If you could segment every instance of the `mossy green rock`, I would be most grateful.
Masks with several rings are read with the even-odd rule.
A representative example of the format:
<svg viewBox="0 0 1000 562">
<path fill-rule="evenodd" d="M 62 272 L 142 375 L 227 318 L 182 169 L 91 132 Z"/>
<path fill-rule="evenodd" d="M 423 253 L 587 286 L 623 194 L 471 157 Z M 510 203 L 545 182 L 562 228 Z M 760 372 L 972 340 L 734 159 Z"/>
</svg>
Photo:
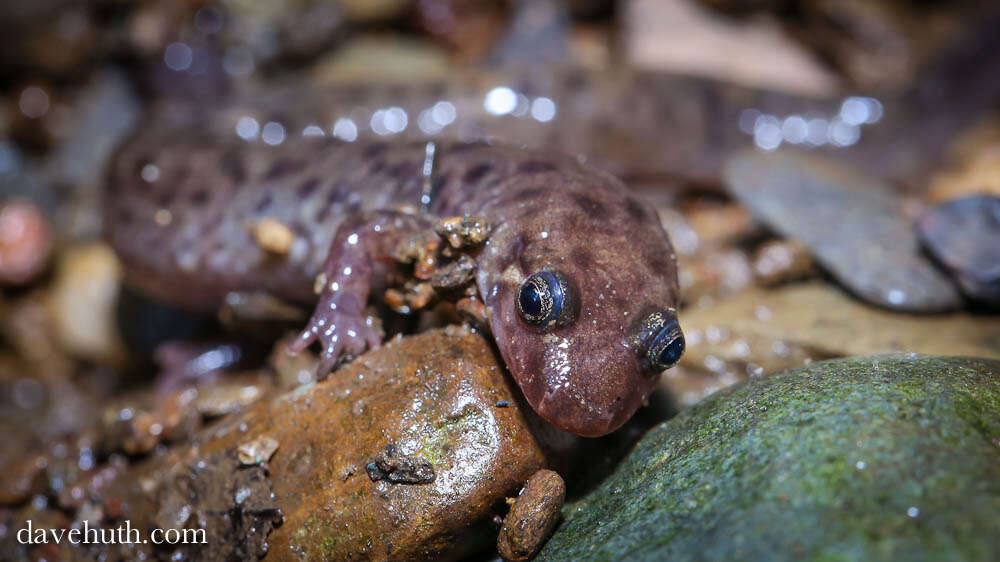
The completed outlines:
<svg viewBox="0 0 1000 562">
<path fill-rule="evenodd" d="M 566 507 L 564 522 L 544 548 L 539 559 L 774 560 L 797 559 L 830 560 L 1000 560 L 1000 360 L 894 355 L 827 361 L 748 382 L 722 392 L 650 431 L 611 477 L 583 499 Z"/>
</svg>

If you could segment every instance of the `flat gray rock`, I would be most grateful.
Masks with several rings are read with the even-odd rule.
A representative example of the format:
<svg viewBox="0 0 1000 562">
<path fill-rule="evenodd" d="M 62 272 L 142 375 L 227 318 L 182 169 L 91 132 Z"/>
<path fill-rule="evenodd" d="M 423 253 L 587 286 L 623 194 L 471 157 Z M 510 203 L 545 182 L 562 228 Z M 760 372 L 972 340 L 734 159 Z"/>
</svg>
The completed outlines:
<svg viewBox="0 0 1000 562">
<path fill-rule="evenodd" d="M 917 225 L 921 241 L 934 257 L 951 273 L 965 294 L 971 298 L 994 307 L 1000 306 L 1000 197 L 980 195 L 950 201 L 927 210 L 918 220 Z"/>
<path fill-rule="evenodd" d="M 916 312 L 933 312 L 956 309 L 962 305 L 962 297 L 950 280 L 921 252 L 914 227 L 901 211 L 901 202 L 888 186 L 876 178 L 857 173 L 821 157 L 785 151 L 770 153 L 747 151 L 733 156 L 727 164 L 723 177 L 730 193 L 750 209 L 751 213 L 778 232 L 807 246 L 818 261 L 841 283 L 859 297 L 873 304 L 897 310 Z"/>
</svg>

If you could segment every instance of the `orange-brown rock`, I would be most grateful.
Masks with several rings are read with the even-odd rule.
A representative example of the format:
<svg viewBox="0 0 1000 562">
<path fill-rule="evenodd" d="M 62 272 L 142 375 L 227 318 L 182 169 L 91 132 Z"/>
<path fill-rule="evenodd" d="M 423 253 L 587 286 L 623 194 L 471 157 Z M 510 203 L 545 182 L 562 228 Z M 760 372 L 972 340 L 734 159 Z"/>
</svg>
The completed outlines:
<svg viewBox="0 0 1000 562">
<path fill-rule="evenodd" d="M 255 556 L 266 550 L 274 559 L 452 559 L 483 548 L 496 538 L 491 519 L 504 496 L 513 496 L 530 476 L 547 464 L 543 449 L 528 427 L 535 422 L 528 418 L 487 341 L 470 331 L 451 327 L 393 340 L 346 365 L 324 382 L 307 384 L 256 405 L 206 430 L 194 445 L 175 448 L 167 455 L 153 458 L 129 474 L 123 475 L 105 501 L 125 499 L 125 517 L 132 517 L 133 525 L 171 525 L 208 530 L 208 542 L 231 549 L 212 553 L 219 556 Z M 372 480 L 366 470 L 391 446 L 392 453 L 433 471 L 433 477 Z M 272 440 L 273 456 L 249 467 L 238 460 L 239 449 L 262 439 Z M 155 514 L 150 521 L 139 521 L 144 514 Z"/>
<path fill-rule="evenodd" d="M 519 496 L 515 499 L 510 511 L 505 519 L 498 538 L 497 549 L 503 559 L 510 561 L 529 561 L 550 536 L 560 518 L 560 513 L 565 497 L 565 483 L 559 474 L 550 470 L 540 470 L 529 479 Z"/>
</svg>

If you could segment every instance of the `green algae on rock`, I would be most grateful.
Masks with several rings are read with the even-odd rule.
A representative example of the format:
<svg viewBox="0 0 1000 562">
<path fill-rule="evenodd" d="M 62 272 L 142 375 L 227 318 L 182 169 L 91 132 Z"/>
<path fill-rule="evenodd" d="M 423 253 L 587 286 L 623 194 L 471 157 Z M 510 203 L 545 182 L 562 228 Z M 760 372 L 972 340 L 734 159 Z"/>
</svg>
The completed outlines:
<svg viewBox="0 0 1000 562">
<path fill-rule="evenodd" d="M 893 355 L 825 361 L 745 383 L 720 392 L 648 433 L 610 478 L 588 495 L 565 509 L 565 522 L 540 553 L 539 560 L 656 559 L 984 560 L 1000 558 L 1000 371 L 1000 361 L 974 358 Z"/>
</svg>

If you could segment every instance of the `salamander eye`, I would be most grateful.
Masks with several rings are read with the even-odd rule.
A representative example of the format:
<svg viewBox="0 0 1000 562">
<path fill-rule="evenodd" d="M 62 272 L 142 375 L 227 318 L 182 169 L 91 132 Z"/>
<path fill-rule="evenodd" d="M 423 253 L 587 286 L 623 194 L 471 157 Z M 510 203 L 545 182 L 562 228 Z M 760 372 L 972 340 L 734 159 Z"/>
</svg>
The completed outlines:
<svg viewBox="0 0 1000 562">
<path fill-rule="evenodd" d="M 672 309 L 651 313 L 642 320 L 631 340 L 631 344 L 639 356 L 643 369 L 650 374 L 659 373 L 671 367 L 679 361 L 685 349 L 685 339 Z"/>
<path fill-rule="evenodd" d="M 672 322 L 661 329 L 652 341 L 647 353 L 647 359 L 652 367 L 657 371 L 662 371 L 671 367 L 679 361 L 685 349 L 685 340 L 676 322 Z"/>
<path fill-rule="evenodd" d="M 562 274 L 552 271 L 539 271 L 528 277 L 521 285 L 517 300 L 517 309 L 519 314 L 524 321 L 532 325 L 549 327 L 566 325 L 576 318 L 576 303 L 575 292 L 569 282 Z"/>
</svg>

